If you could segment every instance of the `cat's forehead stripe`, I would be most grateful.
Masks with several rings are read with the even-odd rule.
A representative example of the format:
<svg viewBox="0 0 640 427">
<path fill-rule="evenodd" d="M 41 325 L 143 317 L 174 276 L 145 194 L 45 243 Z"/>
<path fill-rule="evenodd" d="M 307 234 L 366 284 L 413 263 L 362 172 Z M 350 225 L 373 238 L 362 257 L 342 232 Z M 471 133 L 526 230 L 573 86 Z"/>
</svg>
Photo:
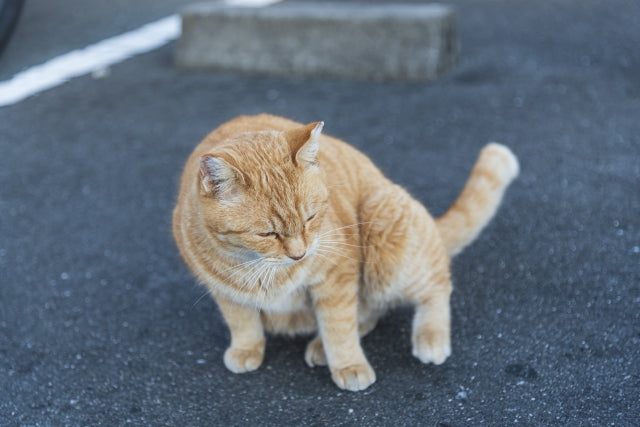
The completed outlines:
<svg viewBox="0 0 640 427">
<path fill-rule="evenodd" d="M 283 228 L 286 226 L 287 222 L 283 216 L 276 208 L 272 209 L 272 213 L 273 217 L 279 221 L 280 225 L 281 226 L 277 228 Z"/>
</svg>

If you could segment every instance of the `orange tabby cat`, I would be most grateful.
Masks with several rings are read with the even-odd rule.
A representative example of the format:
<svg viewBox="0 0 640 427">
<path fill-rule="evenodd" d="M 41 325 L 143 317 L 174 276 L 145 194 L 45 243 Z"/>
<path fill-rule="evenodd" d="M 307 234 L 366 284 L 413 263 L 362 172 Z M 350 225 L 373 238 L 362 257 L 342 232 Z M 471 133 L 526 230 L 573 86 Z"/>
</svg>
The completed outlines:
<svg viewBox="0 0 640 427">
<path fill-rule="evenodd" d="M 266 115 L 239 117 L 217 128 L 196 147 L 186 165 L 173 218 L 173 233 L 184 260 L 213 295 L 230 329 L 231 343 L 223 358 L 228 370 L 238 373 L 256 370 L 262 362 L 265 348 L 265 331 L 290 334 L 318 332 L 306 349 L 305 360 L 309 366 L 328 364 L 334 382 L 342 389 L 363 390 L 375 381 L 375 375 L 361 348 L 359 338 L 374 328 L 379 317 L 391 306 L 406 301 L 416 306 L 412 335 L 413 355 L 425 363 L 442 364 L 451 353 L 449 298 L 452 289 L 449 270 L 450 258 L 473 240 L 493 216 L 505 189 L 518 173 L 518 161 L 507 147 L 489 143 L 483 150 L 460 197 L 444 216 L 434 221 L 423 206 L 400 187 L 387 180 L 365 155 L 343 142 L 321 134 L 323 122 L 303 126 L 287 119 Z"/>
</svg>

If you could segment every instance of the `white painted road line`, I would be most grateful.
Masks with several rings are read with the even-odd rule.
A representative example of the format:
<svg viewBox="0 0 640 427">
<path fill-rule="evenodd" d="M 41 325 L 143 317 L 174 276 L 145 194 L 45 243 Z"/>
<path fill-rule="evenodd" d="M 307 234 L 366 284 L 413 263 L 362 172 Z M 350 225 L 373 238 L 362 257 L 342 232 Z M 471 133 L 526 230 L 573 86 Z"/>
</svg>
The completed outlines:
<svg viewBox="0 0 640 427">
<path fill-rule="evenodd" d="M 66 82 L 72 78 L 100 70 L 139 54 L 145 53 L 160 47 L 180 36 L 181 28 L 181 17 L 175 14 L 143 26 L 137 29 L 102 41 L 84 48 L 72 51 L 16 74 L 10 79 L 0 83 L 0 107 L 12 105 L 40 92 L 54 87 Z M 226 0 L 232 6 L 261 7 L 276 3 L 282 0 Z"/>
<path fill-rule="evenodd" d="M 34 94 L 59 85 L 74 77 L 80 76 L 122 61 L 135 55 L 151 51 L 178 37 L 180 33 L 181 23 L 179 15 L 173 15 L 143 26 L 137 29 L 102 41 L 84 48 L 72 51 L 52 59 L 40 65 L 32 67 L 17 74 L 9 80 L 0 83 L 0 107 L 14 104 Z"/>
</svg>

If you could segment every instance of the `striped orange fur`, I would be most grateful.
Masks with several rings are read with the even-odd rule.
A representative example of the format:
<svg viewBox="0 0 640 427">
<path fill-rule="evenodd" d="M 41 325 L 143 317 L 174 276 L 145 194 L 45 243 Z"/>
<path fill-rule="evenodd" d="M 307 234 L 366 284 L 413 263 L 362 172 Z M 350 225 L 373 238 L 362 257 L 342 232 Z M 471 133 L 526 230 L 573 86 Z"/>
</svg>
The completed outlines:
<svg viewBox="0 0 640 427">
<path fill-rule="evenodd" d="M 223 358 L 228 369 L 237 373 L 258 369 L 264 357 L 265 331 L 287 334 L 316 333 L 306 350 L 305 361 L 311 366 L 328 364 L 334 382 L 342 389 L 362 390 L 375 381 L 375 375 L 361 348 L 359 338 L 373 329 L 379 317 L 394 304 L 406 302 L 416 305 L 412 336 L 413 354 L 424 363 L 442 364 L 451 353 L 449 299 L 452 290 L 449 270 L 450 258 L 473 240 L 494 214 L 506 188 L 519 172 L 516 158 L 506 147 L 493 143 L 484 148 L 460 197 L 445 215 L 435 221 L 423 206 L 402 189 L 385 178 L 366 156 L 342 141 L 321 134 L 322 122 L 304 126 L 278 116 L 241 116 L 217 128 L 197 146 L 185 165 L 173 218 L 173 233 L 183 258 L 216 301 L 231 332 L 231 343 Z"/>
</svg>

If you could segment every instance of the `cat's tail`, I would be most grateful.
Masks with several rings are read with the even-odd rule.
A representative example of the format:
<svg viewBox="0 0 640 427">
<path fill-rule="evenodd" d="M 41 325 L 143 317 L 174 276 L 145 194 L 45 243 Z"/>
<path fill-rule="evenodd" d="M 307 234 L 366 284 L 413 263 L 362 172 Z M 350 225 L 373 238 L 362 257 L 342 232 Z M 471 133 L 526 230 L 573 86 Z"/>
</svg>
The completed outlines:
<svg viewBox="0 0 640 427">
<path fill-rule="evenodd" d="M 477 237 L 494 215 L 502 199 L 504 192 L 508 186 L 519 173 L 519 164 L 515 155 L 505 146 L 495 143 L 490 143 L 483 148 L 466 184 L 457 200 L 445 214 L 436 220 L 437 227 L 446 247 L 448 254 L 453 256 L 459 253 Z"/>
</svg>

